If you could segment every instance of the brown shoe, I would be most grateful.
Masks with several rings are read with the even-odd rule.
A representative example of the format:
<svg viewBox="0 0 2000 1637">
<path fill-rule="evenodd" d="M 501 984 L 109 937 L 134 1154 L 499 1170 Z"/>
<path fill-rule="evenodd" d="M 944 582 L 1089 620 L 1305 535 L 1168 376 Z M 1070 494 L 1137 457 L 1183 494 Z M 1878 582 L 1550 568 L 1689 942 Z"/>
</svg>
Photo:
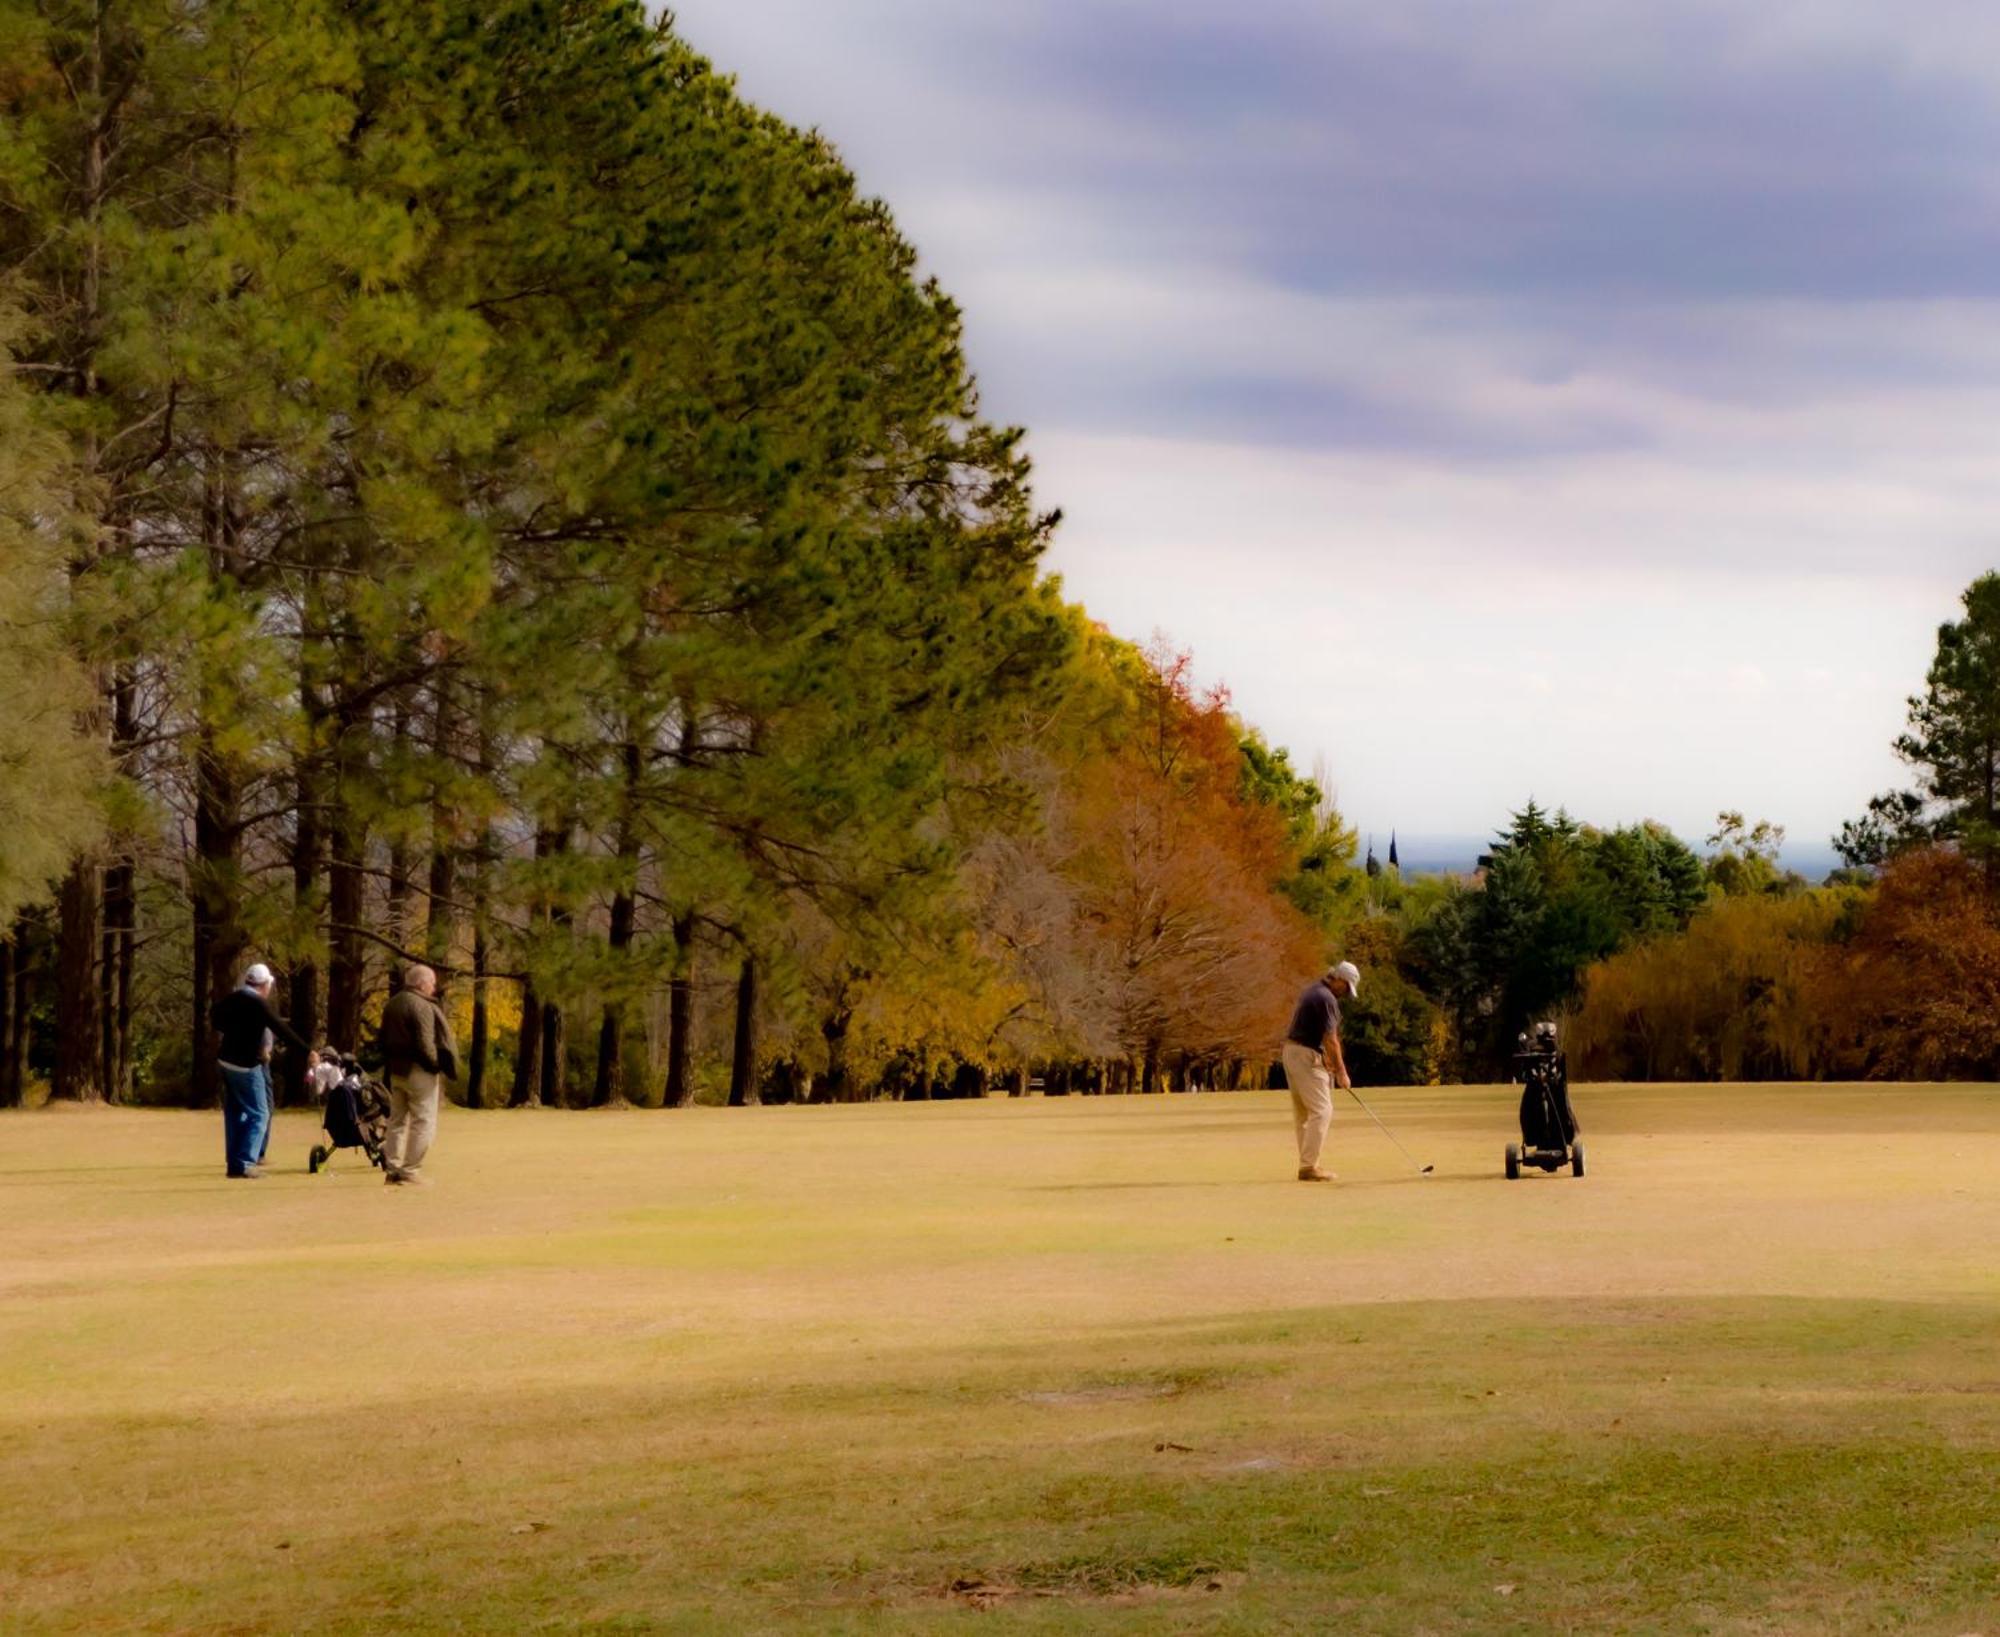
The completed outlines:
<svg viewBox="0 0 2000 1637">
<path fill-rule="evenodd" d="M 1323 1170 L 1316 1167 L 1301 1167 L 1298 1173 L 1298 1180 L 1306 1182 L 1329 1182 L 1337 1179 L 1335 1174 Z"/>
</svg>

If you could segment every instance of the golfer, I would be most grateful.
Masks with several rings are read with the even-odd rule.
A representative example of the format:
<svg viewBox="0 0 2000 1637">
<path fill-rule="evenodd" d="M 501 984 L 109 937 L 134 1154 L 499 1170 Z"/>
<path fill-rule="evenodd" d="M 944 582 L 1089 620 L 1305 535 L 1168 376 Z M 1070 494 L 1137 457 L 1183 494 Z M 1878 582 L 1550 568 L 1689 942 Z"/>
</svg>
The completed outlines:
<svg viewBox="0 0 2000 1637">
<path fill-rule="evenodd" d="M 435 1133 L 442 1078 L 456 1076 L 455 1048 L 449 1023 L 435 999 L 436 975 L 427 965 L 412 965 L 405 973 L 402 989 L 386 1003 L 378 1035 L 387 1071 L 391 1111 L 382 1153 L 387 1185 L 422 1185 L 428 1180 L 420 1172 Z"/>
<path fill-rule="evenodd" d="M 1359 970 L 1352 962 L 1342 961 L 1308 986 L 1297 1002 L 1283 1050 L 1283 1063 L 1292 1100 L 1299 1159 L 1298 1179 L 1310 1182 L 1335 1180 L 1332 1174 L 1320 1169 L 1319 1161 L 1332 1117 L 1332 1088 L 1350 1089 L 1352 1083 L 1344 1063 L 1340 1038 L 1341 1000 L 1358 994 Z"/>
<path fill-rule="evenodd" d="M 268 1060 L 273 1038 L 281 1039 L 292 1049 L 305 1054 L 309 1072 L 316 1064 L 317 1056 L 269 1005 L 275 977 L 267 966 L 258 962 L 247 969 L 239 987 L 213 1004 L 209 1022 L 220 1037 L 217 1054 L 223 1086 L 226 1175 L 232 1179 L 256 1179 L 267 1147 L 273 1109 Z"/>
</svg>

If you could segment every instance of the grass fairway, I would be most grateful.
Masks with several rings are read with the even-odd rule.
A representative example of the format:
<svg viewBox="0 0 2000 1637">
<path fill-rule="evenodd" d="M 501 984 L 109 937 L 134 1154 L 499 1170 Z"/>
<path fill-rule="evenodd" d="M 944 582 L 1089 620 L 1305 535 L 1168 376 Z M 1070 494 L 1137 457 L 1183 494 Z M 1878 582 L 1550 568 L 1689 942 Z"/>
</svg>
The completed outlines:
<svg viewBox="0 0 2000 1637">
<path fill-rule="evenodd" d="M 308 1118 L 281 1118 L 266 1183 L 226 1184 L 215 1115 L 69 1110 L 0 1116 L 0 1629 L 33 1632 L 1909 1632 L 2000 1634 L 2000 1094 L 1985 1088 L 1581 1088 L 1593 1175 L 1501 1180 L 1514 1099 L 1503 1087 L 1381 1093 L 1376 1104 L 1439 1174 L 1418 1180 L 1350 1103 L 1335 1124 L 1333 1188 L 1291 1182 L 1289 1110 L 1272 1094 L 667 1113 L 445 1113 L 429 1190 L 389 1190 L 350 1154 L 307 1177 Z"/>
</svg>

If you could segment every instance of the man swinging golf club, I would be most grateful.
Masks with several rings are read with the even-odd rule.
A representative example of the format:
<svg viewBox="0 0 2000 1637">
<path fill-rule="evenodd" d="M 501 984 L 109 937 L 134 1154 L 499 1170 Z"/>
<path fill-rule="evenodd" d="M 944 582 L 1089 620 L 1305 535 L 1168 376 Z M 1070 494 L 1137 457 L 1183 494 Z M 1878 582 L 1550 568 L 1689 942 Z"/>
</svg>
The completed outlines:
<svg viewBox="0 0 2000 1637">
<path fill-rule="evenodd" d="M 1341 1000 L 1358 994 L 1359 970 L 1352 962 L 1342 961 L 1308 986 L 1298 999 L 1283 1050 L 1283 1063 L 1292 1101 L 1299 1159 L 1298 1179 L 1306 1182 L 1334 1181 L 1332 1174 L 1320 1169 L 1319 1160 L 1332 1118 L 1332 1088 L 1352 1089 L 1340 1042 Z"/>
</svg>

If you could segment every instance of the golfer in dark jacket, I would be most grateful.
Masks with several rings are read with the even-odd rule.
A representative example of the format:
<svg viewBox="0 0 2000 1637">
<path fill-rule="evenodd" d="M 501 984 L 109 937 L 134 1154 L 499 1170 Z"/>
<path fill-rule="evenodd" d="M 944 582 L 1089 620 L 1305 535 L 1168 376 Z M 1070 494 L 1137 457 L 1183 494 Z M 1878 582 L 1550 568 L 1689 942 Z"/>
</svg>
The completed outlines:
<svg viewBox="0 0 2000 1637">
<path fill-rule="evenodd" d="M 1332 1088 L 1351 1088 L 1340 1039 L 1341 1000 L 1357 995 L 1360 972 L 1351 962 L 1342 961 L 1305 988 L 1297 1003 L 1283 1050 L 1283 1065 L 1292 1097 L 1301 1181 L 1330 1181 L 1334 1178 L 1318 1164 L 1332 1119 Z"/>
<path fill-rule="evenodd" d="M 305 1054 L 309 1069 L 317 1057 L 268 1003 L 275 981 L 270 969 L 259 962 L 246 971 L 241 986 L 212 1005 L 209 1021 L 220 1037 L 216 1055 L 223 1084 L 226 1173 L 232 1179 L 255 1179 L 268 1141 L 272 1109 L 268 1056 L 274 1038 Z"/>
<path fill-rule="evenodd" d="M 455 1049 L 448 1020 L 435 1000 L 436 974 L 428 967 L 414 964 L 405 974 L 403 987 L 385 1006 L 379 1035 L 390 1091 L 391 1114 L 383 1151 L 386 1184 L 418 1185 L 427 1181 L 420 1172 L 435 1132 L 441 1079 L 456 1074 Z"/>
</svg>

